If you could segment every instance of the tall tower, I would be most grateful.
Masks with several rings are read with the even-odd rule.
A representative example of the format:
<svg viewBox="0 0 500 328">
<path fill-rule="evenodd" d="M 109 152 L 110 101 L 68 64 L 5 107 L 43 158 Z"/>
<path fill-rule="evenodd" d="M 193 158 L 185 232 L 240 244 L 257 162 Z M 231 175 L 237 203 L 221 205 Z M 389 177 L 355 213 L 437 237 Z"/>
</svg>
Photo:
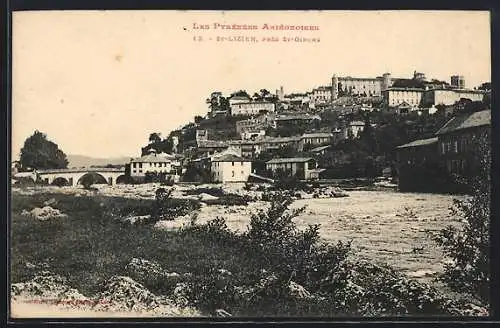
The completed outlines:
<svg viewBox="0 0 500 328">
<path fill-rule="evenodd" d="M 413 77 L 415 80 L 424 81 L 426 80 L 425 74 L 421 72 L 414 71 L 414 77 Z"/>
<path fill-rule="evenodd" d="M 338 98 L 338 82 L 339 84 L 338 78 L 335 73 L 332 77 L 331 95 L 331 99 L 332 101 Z"/>
<path fill-rule="evenodd" d="M 452 76 L 451 77 L 451 85 L 454 87 L 461 89 L 465 89 L 465 80 L 464 76 L 460 75 L 454 75 Z"/>
<path fill-rule="evenodd" d="M 384 73 L 381 87 L 381 91 L 388 89 L 392 84 L 392 80 L 391 75 L 390 73 Z"/>
</svg>

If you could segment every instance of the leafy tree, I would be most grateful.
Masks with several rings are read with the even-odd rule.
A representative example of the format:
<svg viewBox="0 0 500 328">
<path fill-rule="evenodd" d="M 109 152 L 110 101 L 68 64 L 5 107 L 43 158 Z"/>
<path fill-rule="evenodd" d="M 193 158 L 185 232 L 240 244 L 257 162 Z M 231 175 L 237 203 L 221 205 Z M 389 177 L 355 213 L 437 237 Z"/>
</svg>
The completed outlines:
<svg viewBox="0 0 500 328">
<path fill-rule="evenodd" d="M 491 82 L 484 82 L 486 83 L 482 83 L 481 86 L 478 87 L 479 90 L 484 90 L 488 91 L 491 90 Z"/>
<path fill-rule="evenodd" d="M 158 153 L 171 153 L 173 149 L 173 140 L 171 136 L 168 137 L 164 139 L 154 137 L 152 138 L 153 135 L 159 136 L 158 132 L 151 134 L 149 140 L 149 144 L 141 149 L 141 156 L 147 155 L 151 150 L 153 150 Z"/>
<path fill-rule="evenodd" d="M 21 150 L 20 163 L 23 169 L 31 168 L 38 169 L 54 169 L 67 168 L 68 162 L 66 155 L 63 151 L 59 149 L 58 145 L 48 140 L 46 134 L 43 133 L 37 130 L 34 134 L 25 140 L 24 146 Z"/>
<path fill-rule="evenodd" d="M 237 91 L 231 94 L 231 97 L 240 97 L 238 96 L 244 97 L 251 98 L 249 94 L 244 90 L 241 90 Z"/>
<path fill-rule="evenodd" d="M 159 133 L 151 133 L 149 136 L 149 142 L 152 143 L 156 143 L 161 142 L 161 134 Z"/>
<path fill-rule="evenodd" d="M 455 205 L 452 209 L 452 213 L 460 216 L 464 219 L 462 228 L 450 226 L 442 230 L 435 238 L 438 244 L 443 247 L 445 254 L 451 258 L 452 262 L 446 265 L 444 273 L 441 279 L 456 291 L 471 293 L 488 305 L 490 288 L 489 253 L 490 242 L 489 235 L 490 222 L 491 186 L 490 173 L 491 161 L 491 147 L 489 134 L 485 133 L 475 143 L 477 151 L 476 159 L 479 161 L 475 167 L 478 172 L 465 180 L 472 189 L 472 198 L 468 200 L 455 200 Z"/>
<path fill-rule="evenodd" d="M 371 124 L 369 118 L 366 118 L 365 121 L 364 129 L 360 132 L 360 137 L 361 141 L 365 144 L 367 150 L 371 152 L 375 152 L 375 154 L 378 150 L 378 145 L 374 129 Z"/>
</svg>

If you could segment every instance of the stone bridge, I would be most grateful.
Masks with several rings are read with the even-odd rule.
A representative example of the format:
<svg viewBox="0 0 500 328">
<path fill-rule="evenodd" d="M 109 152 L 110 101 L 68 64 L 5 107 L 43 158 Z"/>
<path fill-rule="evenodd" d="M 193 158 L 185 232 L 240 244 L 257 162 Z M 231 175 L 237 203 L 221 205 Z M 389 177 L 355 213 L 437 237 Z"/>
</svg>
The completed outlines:
<svg viewBox="0 0 500 328">
<path fill-rule="evenodd" d="M 96 174 L 100 176 L 110 185 L 114 185 L 120 177 L 124 178 L 125 174 L 125 169 L 109 168 L 80 168 L 78 169 L 57 169 L 37 170 L 36 175 L 43 181 L 49 184 L 53 184 L 57 180 L 65 179 L 65 183 L 72 186 L 76 186 L 85 175 L 92 173 Z"/>
</svg>

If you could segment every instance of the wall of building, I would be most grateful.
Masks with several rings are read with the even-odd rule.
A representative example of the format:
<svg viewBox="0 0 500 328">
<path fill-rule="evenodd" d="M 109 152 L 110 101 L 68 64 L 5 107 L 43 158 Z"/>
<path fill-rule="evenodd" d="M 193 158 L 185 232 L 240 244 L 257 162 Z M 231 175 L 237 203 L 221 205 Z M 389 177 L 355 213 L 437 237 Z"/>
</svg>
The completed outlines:
<svg viewBox="0 0 500 328">
<path fill-rule="evenodd" d="M 144 176 L 148 173 L 163 173 L 170 174 L 172 171 L 172 163 L 168 162 L 162 162 L 154 163 L 150 162 L 146 163 L 142 162 L 143 163 L 137 163 L 133 162 L 130 166 L 130 173 L 132 177 L 137 177 Z"/>
<path fill-rule="evenodd" d="M 437 105 L 441 104 L 446 105 L 452 105 L 458 101 L 462 98 L 466 98 L 475 101 L 483 101 L 484 94 L 480 92 L 475 92 L 471 90 L 427 90 L 425 97 L 425 103 L 428 105 Z"/>
<path fill-rule="evenodd" d="M 231 105 L 231 115 L 235 116 L 236 115 L 255 115 L 262 111 L 274 112 L 275 108 L 274 103 L 264 102 L 247 102 L 243 103 L 236 103 Z"/>
<path fill-rule="evenodd" d="M 214 182 L 223 182 L 221 183 L 230 182 L 246 182 L 250 176 L 251 170 L 251 162 L 244 161 L 242 162 L 215 162 L 217 161 L 211 163 L 211 170 Z"/>
<path fill-rule="evenodd" d="M 290 176 L 295 176 L 299 172 L 300 174 L 299 179 L 309 179 L 311 175 L 310 171 L 315 168 L 314 163 L 310 162 L 296 162 L 294 163 L 266 163 L 266 171 L 272 171 L 274 175 L 277 171 L 281 171 L 286 173 Z"/>
<path fill-rule="evenodd" d="M 349 92 L 353 95 L 361 95 L 365 94 L 368 96 L 380 96 L 383 89 L 383 79 L 375 78 L 369 78 L 363 79 L 359 78 L 339 77 L 338 80 L 340 85 L 343 92 Z"/>
<path fill-rule="evenodd" d="M 322 88 L 313 89 L 310 101 L 313 104 L 329 103 L 331 100 L 332 95 L 331 90 L 330 88 L 324 87 L 320 87 Z"/>
<path fill-rule="evenodd" d="M 422 101 L 423 95 L 423 90 L 411 89 L 388 89 L 383 92 L 384 100 L 387 105 L 393 107 L 401 104 L 405 102 L 409 104 L 410 106 L 414 107 L 418 107 Z"/>
</svg>

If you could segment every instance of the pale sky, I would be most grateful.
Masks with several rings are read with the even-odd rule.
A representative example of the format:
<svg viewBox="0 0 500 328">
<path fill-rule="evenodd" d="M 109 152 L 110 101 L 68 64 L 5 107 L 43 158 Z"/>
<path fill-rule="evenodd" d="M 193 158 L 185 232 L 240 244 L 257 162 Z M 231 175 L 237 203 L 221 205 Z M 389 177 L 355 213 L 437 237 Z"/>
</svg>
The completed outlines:
<svg viewBox="0 0 500 328">
<path fill-rule="evenodd" d="M 204 115 L 208 110 L 205 100 L 215 90 L 226 94 L 244 88 L 251 94 L 263 88 L 273 92 L 283 84 L 286 93 L 308 91 L 320 85 L 328 85 L 332 75 L 374 77 L 390 71 L 394 77 L 412 77 L 414 70 L 426 73 L 427 77 L 449 81 L 452 74 L 465 75 L 466 87 L 472 88 L 491 79 L 489 12 L 448 12 L 392 11 L 381 12 L 311 11 L 263 12 L 109 11 L 46 11 L 42 12 L 17 12 L 13 14 L 12 113 L 12 155 L 16 159 L 24 142 L 36 129 L 46 133 L 65 153 L 99 157 L 138 156 L 150 133 L 161 132 L 165 137 L 172 130 L 193 120 L 194 115 Z M 260 40 L 262 36 L 320 38 L 320 43 L 272 42 L 240 43 L 216 42 L 216 36 L 255 36 Z M 260 29 L 265 24 L 317 25 L 320 31 L 273 31 Z M 260 30 L 231 31 L 213 28 L 215 24 L 256 24 Z M 211 30 L 193 30 L 193 23 L 210 25 Z M 206 41 L 195 42 L 193 36 L 202 36 Z"/>
</svg>

